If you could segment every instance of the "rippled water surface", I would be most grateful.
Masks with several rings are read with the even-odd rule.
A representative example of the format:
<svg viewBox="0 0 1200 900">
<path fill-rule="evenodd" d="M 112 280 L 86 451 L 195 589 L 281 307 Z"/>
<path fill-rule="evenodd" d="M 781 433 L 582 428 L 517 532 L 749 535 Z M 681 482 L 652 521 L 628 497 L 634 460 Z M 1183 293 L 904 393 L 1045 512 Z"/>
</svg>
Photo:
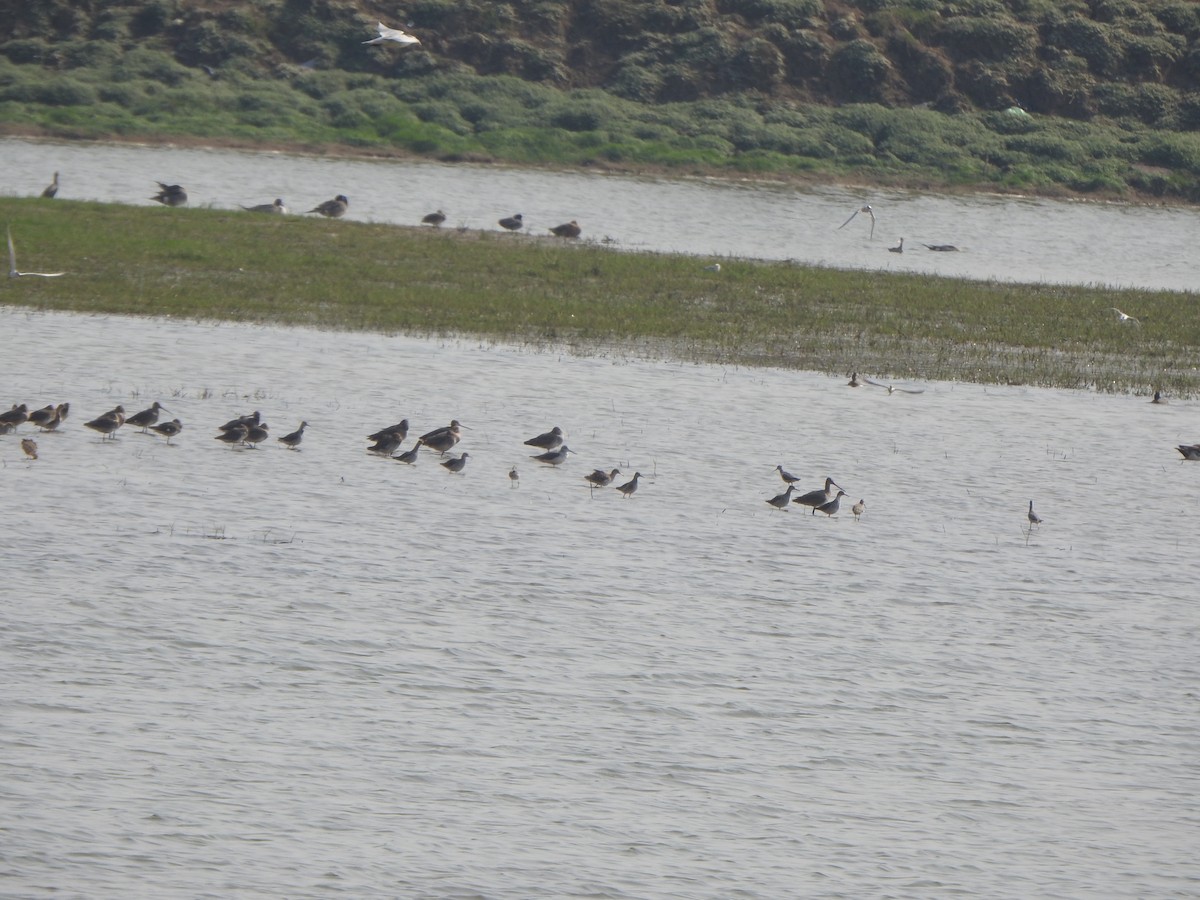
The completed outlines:
<svg viewBox="0 0 1200 900">
<path fill-rule="evenodd" d="M 983 195 L 955 196 L 832 187 L 799 188 L 768 184 L 642 179 L 595 174 L 533 172 L 500 168 L 416 162 L 303 158 L 279 154 L 35 142 L 0 139 L 5 174 L 0 193 L 37 196 L 57 169 L 63 173 L 59 197 L 151 205 L 155 179 L 186 186 L 192 204 L 226 208 L 270 202 L 278 196 L 299 213 L 341 193 L 351 198 L 348 218 L 413 225 L 433 209 L 444 209 L 449 225 L 496 229 L 498 219 L 521 211 L 531 234 L 548 235 L 548 228 L 574 218 L 588 240 L 612 240 L 615 247 L 683 252 L 708 257 L 787 259 L 839 267 L 934 273 L 966 278 L 1110 285 L 1189 291 L 1199 287 L 1195 248 L 1200 244 L 1200 214 L 1196 210 L 1063 202 Z M 859 215 L 842 229 L 848 215 L 864 204 L 871 204 L 878 221 L 872 239 L 869 216 Z M 958 246 L 959 252 L 930 252 L 923 244 Z M 887 251 L 904 237 L 904 253 Z"/>
<path fill-rule="evenodd" d="M 872 897 L 1197 896 L 1198 611 L 1200 463 L 1180 463 L 1174 444 L 1200 441 L 1196 405 L 1088 393 L 931 383 L 918 395 L 858 387 L 822 375 L 537 353 L 510 346 L 267 328 L 0 311 L 8 351 L 0 357 L 1 405 L 71 402 L 71 417 L 57 433 L 0 435 L 4 503 L 0 608 L 0 894 L 17 897 Z M 368 455 L 364 435 L 407 416 L 415 434 L 460 418 L 469 465 L 453 476 L 428 452 L 412 467 Z M 781 463 L 812 489 L 829 473 L 867 507 L 861 520 L 771 509 Z M 185 423 L 172 445 L 125 427 L 107 442 L 82 423 L 119 403 L 133 412 L 156 399 Z M 308 420 L 303 449 L 231 449 L 212 439 L 220 422 L 259 409 L 277 436 Z M 558 424 L 575 454 L 557 470 L 532 461 L 522 440 Z M 584 487 L 584 472 L 612 466 L 645 476 L 632 499 Z M 1031 498 L 1046 523 L 1028 533 L 1024 512 Z M 35 436 L 41 458 L 26 462 L 17 443 Z"/>
</svg>

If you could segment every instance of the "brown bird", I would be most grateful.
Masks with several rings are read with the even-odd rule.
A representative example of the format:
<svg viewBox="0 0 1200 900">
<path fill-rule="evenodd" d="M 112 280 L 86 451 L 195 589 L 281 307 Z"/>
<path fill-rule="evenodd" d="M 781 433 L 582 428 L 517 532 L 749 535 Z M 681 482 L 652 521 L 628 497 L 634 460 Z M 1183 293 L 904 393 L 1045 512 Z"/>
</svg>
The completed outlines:
<svg viewBox="0 0 1200 900">
<path fill-rule="evenodd" d="M 406 417 L 396 424 L 380 430 L 368 436 L 367 439 L 373 441 L 380 441 L 386 434 L 398 433 L 402 442 L 406 438 L 409 430 L 409 421 Z"/>
<path fill-rule="evenodd" d="M 314 213 L 318 213 L 324 216 L 334 218 L 340 218 L 347 212 L 349 204 L 348 198 L 344 195 L 339 194 L 333 199 L 322 203 L 307 212 Z"/>
<path fill-rule="evenodd" d="M 243 442 L 256 448 L 259 443 L 268 439 L 269 435 L 268 425 L 265 421 L 257 424 L 248 426 L 246 432 Z"/>
<path fill-rule="evenodd" d="M 38 459 L 38 449 L 37 444 L 32 438 L 24 438 L 21 442 L 21 448 L 28 457 L 34 460 Z"/>
<path fill-rule="evenodd" d="M 446 220 L 446 215 L 440 210 L 426 215 L 421 220 L 422 223 L 438 227 Z"/>
<path fill-rule="evenodd" d="M 549 230 L 556 236 L 564 238 L 575 238 L 579 237 L 581 233 L 581 228 L 574 219 L 571 222 L 552 227 Z"/>
<path fill-rule="evenodd" d="M 584 476 L 584 480 L 588 482 L 590 488 L 601 487 L 606 487 L 611 484 L 613 480 L 617 475 L 621 474 L 619 469 L 614 468 L 609 472 L 598 469 Z"/>
<path fill-rule="evenodd" d="M 28 423 L 37 427 L 44 429 L 46 424 L 55 418 L 56 408 L 54 405 L 48 405 L 42 408 L 28 412 L 27 419 Z"/>
<path fill-rule="evenodd" d="M 861 499 L 852 506 L 851 511 L 856 521 L 859 520 L 865 509 L 865 499 Z"/>
<path fill-rule="evenodd" d="M 85 427 L 98 431 L 105 437 L 115 437 L 115 433 L 124 423 L 123 407 L 118 406 L 116 409 L 85 423 Z"/>
<path fill-rule="evenodd" d="M 59 172 L 54 172 L 53 181 L 43 191 L 41 195 L 43 198 L 50 199 L 55 197 L 59 189 Z"/>
<path fill-rule="evenodd" d="M 249 426 L 242 423 L 238 423 L 223 431 L 214 438 L 233 447 L 243 442 L 246 438 Z"/>
</svg>

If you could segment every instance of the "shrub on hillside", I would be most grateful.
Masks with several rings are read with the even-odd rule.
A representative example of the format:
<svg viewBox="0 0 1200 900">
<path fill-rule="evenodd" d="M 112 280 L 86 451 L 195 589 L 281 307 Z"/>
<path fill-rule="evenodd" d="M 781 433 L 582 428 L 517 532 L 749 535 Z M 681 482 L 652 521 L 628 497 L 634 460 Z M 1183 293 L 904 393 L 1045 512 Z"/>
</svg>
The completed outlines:
<svg viewBox="0 0 1200 900">
<path fill-rule="evenodd" d="M 841 47 L 831 55 L 828 70 L 829 87 L 832 93 L 847 102 L 865 102 L 880 101 L 884 99 L 886 82 L 891 71 L 891 64 L 872 42 L 865 40 L 855 40 Z"/>
</svg>

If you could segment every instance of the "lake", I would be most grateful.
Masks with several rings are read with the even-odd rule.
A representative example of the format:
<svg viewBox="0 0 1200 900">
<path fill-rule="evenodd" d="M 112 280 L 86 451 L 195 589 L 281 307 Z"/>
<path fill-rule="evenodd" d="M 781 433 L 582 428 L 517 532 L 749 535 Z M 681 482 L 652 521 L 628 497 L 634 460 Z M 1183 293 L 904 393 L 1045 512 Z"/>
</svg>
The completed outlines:
<svg viewBox="0 0 1200 900">
<path fill-rule="evenodd" d="M 0 473 L 5 497 L 0 598 L 0 894 L 15 897 L 779 898 L 784 897 L 1186 897 L 1197 893 L 1198 623 L 1200 463 L 1182 463 L 1174 445 L 1200 441 L 1196 404 L 1073 391 L 924 382 L 894 393 L 819 374 L 645 360 L 599 350 L 587 357 L 472 341 L 1 310 L 0 405 L 71 402 L 71 416 L 57 432 L 0 434 Z M 407 416 L 414 436 L 458 418 L 469 462 L 451 475 L 429 451 L 412 467 L 367 453 L 366 434 Z M 126 426 L 108 441 L 82 424 L 119 403 L 132 413 L 157 400 L 185 425 L 172 443 Z M 764 502 L 784 489 L 776 465 L 798 474 L 806 491 L 832 476 L 850 494 L 832 518 Z M 257 450 L 214 441 L 221 422 L 258 410 L 273 433 Z M 574 454 L 559 468 L 536 463 L 522 441 L 558 424 Z M 584 473 L 614 467 L 643 476 L 633 497 L 585 486 Z M 274 440 L 304 420 L 311 423 L 297 452 Z M 25 459 L 20 438 L 35 438 L 40 458 Z M 1045 522 L 1029 528 L 1029 500 Z"/>
<path fill-rule="evenodd" d="M 609 241 L 614 248 L 688 253 L 709 259 L 744 258 L 787 260 L 840 268 L 930 273 L 968 279 L 1106 285 L 1195 292 L 1198 285 L 1195 248 L 1200 244 L 1200 214 L 1195 209 L 1058 201 L 995 195 L 947 196 L 927 193 L 831 187 L 799 187 L 768 183 L 633 178 L 591 173 L 532 172 L 508 168 L 409 161 L 301 157 L 272 153 L 2 139 L 0 147 L 5 172 L 0 193 L 11 196 L 38 196 L 57 169 L 61 172 L 60 198 L 152 205 L 157 180 L 185 185 L 191 205 L 234 208 L 281 200 L 300 214 L 341 193 L 351 199 L 347 218 L 416 226 L 429 211 L 444 210 L 448 226 L 499 230 L 498 219 L 522 212 L 530 234 L 548 235 L 550 226 L 577 219 L 587 240 Z M 871 205 L 876 221 L 873 232 L 868 214 L 847 218 L 864 205 Z M 930 252 L 924 245 L 956 245 L 958 252 Z M 888 252 L 904 238 L 903 253 Z"/>
</svg>

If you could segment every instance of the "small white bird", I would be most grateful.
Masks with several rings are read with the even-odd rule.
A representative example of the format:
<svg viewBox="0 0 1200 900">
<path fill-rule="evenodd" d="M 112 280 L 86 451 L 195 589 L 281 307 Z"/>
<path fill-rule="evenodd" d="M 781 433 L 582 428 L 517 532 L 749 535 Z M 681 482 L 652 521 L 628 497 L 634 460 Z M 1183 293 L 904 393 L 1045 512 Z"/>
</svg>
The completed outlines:
<svg viewBox="0 0 1200 900">
<path fill-rule="evenodd" d="M 362 42 L 364 44 L 382 44 L 388 42 L 394 42 L 403 45 L 413 45 L 420 44 L 419 39 L 401 30 L 390 28 L 380 22 L 377 24 L 378 36 L 370 40 Z"/>
<path fill-rule="evenodd" d="M 714 263 L 704 267 L 704 271 L 715 272 L 721 272 L 721 267 L 720 263 Z"/>
<path fill-rule="evenodd" d="M 840 230 L 850 223 L 860 212 L 868 214 L 871 220 L 871 225 L 870 236 L 873 240 L 873 235 L 876 219 L 871 205 L 865 205 L 854 211 L 846 221 L 842 223 L 837 230 Z"/>
<path fill-rule="evenodd" d="M 24 272 L 18 271 L 14 244 L 11 233 L 11 229 L 7 228 L 7 240 L 10 268 L 8 273 L 10 278 L 25 277 L 59 277 L 65 273 L 60 272 L 53 273 L 31 272 Z"/>
<path fill-rule="evenodd" d="M 868 384 L 886 389 L 889 394 L 897 392 L 912 394 L 919 394 L 924 393 L 924 389 L 909 389 L 897 387 L 893 385 L 886 385 L 872 380 L 868 378 L 863 379 Z"/>
<path fill-rule="evenodd" d="M 1114 307 L 1109 309 L 1116 313 L 1119 322 L 1123 324 L 1131 323 L 1140 326 L 1141 324 L 1137 318 L 1127 314 L 1120 310 Z"/>
</svg>

